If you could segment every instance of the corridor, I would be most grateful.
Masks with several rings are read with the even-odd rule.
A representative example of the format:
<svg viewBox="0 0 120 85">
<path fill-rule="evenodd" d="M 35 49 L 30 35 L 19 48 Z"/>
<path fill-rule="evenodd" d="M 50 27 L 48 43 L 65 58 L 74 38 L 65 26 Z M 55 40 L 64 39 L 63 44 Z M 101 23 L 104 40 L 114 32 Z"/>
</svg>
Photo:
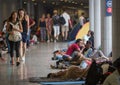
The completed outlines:
<svg viewBox="0 0 120 85">
<path fill-rule="evenodd" d="M 50 64 L 54 63 L 55 62 L 51 61 L 51 57 L 54 55 L 51 53 L 57 49 L 62 49 L 67 47 L 67 43 L 63 43 L 59 42 L 60 43 L 41 43 L 36 45 L 32 45 L 28 50 L 26 56 L 25 64 L 24 62 L 21 62 L 21 65 L 18 67 L 16 67 L 16 65 L 11 66 L 10 63 L 10 58 L 9 54 L 5 54 L 6 62 L 4 62 L 0 61 L 0 85 L 41 85 L 39 84 L 27 82 L 29 81 L 27 79 L 30 77 L 46 77 L 48 73 L 57 71 L 50 68 Z"/>
</svg>

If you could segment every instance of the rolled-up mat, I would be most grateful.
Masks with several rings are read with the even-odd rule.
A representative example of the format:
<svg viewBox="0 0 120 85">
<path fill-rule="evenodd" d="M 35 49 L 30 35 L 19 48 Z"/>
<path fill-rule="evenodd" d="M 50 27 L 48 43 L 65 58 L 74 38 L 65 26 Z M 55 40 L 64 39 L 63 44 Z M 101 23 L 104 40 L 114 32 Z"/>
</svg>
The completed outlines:
<svg viewBox="0 0 120 85">
<path fill-rule="evenodd" d="M 40 84 L 45 85 L 57 85 L 70 84 L 68 85 L 73 84 L 73 85 L 77 84 L 81 85 L 85 83 L 85 81 L 63 81 L 61 82 L 40 82 Z"/>
</svg>

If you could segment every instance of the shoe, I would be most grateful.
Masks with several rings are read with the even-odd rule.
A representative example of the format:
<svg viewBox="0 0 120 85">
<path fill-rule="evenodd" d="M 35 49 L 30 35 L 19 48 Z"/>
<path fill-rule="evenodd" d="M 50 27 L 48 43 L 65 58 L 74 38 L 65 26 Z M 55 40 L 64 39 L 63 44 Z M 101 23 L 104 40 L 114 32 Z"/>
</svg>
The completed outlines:
<svg viewBox="0 0 120 85">
<path fill-rule="evenodd" d="M 47 43 L 51 42 L 49 41 L 51 40 L 47 40 Z"/>
<path fill-rule="evenodd" d="M 23 56 L 21 56 L 21 61 L 25 61 L 25 55 Z"/>
<path fill-rule="evenodd" d="M 16 66 L 19 66 L 20 64 L 20 62 L 16 62 Z"/>
<path fill-rule="evenodd" d="M 25 61 L 25 56 L 23 56 L 22 59 L 22 61 Z"/>
<path fill-rule="evenodd" d="M 12 65 L 14 65 L 14 61 L 11 60 L 10 63 Z"/>
</svg>

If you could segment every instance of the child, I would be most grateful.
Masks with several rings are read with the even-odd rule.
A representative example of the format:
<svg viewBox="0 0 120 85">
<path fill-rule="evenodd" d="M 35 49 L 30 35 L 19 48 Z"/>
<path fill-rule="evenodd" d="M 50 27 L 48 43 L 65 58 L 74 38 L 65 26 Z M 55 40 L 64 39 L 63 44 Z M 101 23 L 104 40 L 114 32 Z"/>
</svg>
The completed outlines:
<svg viewBox="0 0 120 85">
<path fill-rule="evenodd" d="M 36 35 L 34 34 L 32 34 L 32 39 L 30 40 L 31 44 L 38 44 L 38 40 Z"/>
</svg>

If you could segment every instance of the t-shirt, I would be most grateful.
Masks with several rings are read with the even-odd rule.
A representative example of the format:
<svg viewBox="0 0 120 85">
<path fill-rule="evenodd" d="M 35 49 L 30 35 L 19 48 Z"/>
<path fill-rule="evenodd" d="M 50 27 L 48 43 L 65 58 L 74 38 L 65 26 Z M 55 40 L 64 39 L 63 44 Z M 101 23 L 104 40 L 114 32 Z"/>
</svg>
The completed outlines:
<svg viewBox="0 0 120 85">
<path fill-rule="evenodd" d="M 59 21 L 57 20 L 59 20 L 59 16 L 58 15 L 54 15 L 52 18 L 53 22 L 53 25 L 58 26 L 59 25 Z"/>
<path fill-rule="evenodd" d="M 36 42 L 37 42 L 37 36 L 35 35 L 34 34 L 32 40 Z"/>
<path fill-rule="evenodd" d="M 87 49 L 84 53 L 84 56 L 88 58 L 91 57 L 91 56 L 93 52 L 92 48 Z"/>
<path fill-rule="evenodd" d="M 65 11 L 62 15 L 64 17 L 66 24 L 65 22 L 64 26 L 69 26 L 69 22 L 70 18 L 69 13 L 68 15 Z"/>
<path fill-rule="evenodd" d="M 80 25 L 82 25 L 83 27 L 85 20 L 85 19 L 82 15 L 79 19 L 80 21 Z"/>
<path fill-rule="evenodd" d="M 85 35 L 83 38 L 85 45 L 88 40 L 89 40 L 90 36 Z"/>
<path fill-rule="evenodd" d="M 66 54 L 71 56 L 74 51 L 80 50 L 79 46 L 75 43 L 76 44 L 72 44 L 68 49 L 66 53 Z"/>
</svg>

